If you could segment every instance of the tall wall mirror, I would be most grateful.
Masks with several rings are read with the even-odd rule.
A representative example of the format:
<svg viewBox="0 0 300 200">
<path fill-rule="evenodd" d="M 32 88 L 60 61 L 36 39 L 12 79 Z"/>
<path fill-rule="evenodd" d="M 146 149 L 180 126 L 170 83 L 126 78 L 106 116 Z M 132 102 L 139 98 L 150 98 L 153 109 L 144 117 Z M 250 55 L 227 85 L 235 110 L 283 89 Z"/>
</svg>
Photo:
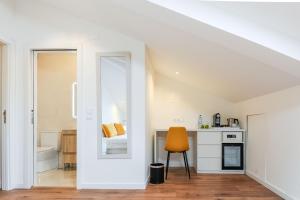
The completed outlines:
<svg viewBox="0 0 300 200">
<path fill-rule="evenodd" d="M 97 83 L 98 105 L 98 142 L 99 158 L 130 158 L 131 154 L 131 149 L 130 142 L 131 144 L 130 111 L 130 53 L 99 53 L 97 57 L 98 68 L 97 73 L 98 79 Z"/>
</svg>

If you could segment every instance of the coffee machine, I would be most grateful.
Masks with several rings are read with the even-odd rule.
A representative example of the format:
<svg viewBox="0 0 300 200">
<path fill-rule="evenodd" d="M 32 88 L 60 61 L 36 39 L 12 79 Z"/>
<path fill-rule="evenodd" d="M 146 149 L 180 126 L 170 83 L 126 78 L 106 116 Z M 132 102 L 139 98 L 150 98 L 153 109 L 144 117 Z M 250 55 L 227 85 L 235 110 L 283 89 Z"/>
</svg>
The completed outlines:
<svg viewBox="0 0 300 200">
<path fill-rule="evenodd" d="M 221 117 L 220 113 L 217 113 L 213 115 L 213 127 L 221 127 Z"/>
</svg>

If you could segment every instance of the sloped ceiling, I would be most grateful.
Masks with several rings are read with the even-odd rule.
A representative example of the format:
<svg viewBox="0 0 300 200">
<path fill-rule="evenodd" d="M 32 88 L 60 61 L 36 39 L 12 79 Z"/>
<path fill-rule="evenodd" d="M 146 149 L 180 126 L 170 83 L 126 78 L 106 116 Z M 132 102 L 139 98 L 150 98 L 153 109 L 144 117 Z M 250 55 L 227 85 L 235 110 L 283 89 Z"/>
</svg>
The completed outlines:
<svg viewBox="0 0 300 200">
<path fill-rule="evenodd" d="M 240 101 L 287 88 L 300 84 L 300 56 L 298 26 L 296 20 L 300 9 L 300 4 L 280 4 L 285 8 L 281 11 L 276 3 L 245 3 L 213 2 L 198 3 L 201 1 L 189 0 L 184 1 L 136 0 L 127 1 L 119 0 L 41 0 L 45 3 L 73 15 L 93 22 L 97 25 L 105 27 L 122 33 L 139 40 L 144 41 L 149 48 L 152 62 L 157 72 L 199 88 L 199 92 L 204 91 L 224 98 L 234 102 Z M 178 71 L 178 76 L 174 73 Z"/>
</svg>

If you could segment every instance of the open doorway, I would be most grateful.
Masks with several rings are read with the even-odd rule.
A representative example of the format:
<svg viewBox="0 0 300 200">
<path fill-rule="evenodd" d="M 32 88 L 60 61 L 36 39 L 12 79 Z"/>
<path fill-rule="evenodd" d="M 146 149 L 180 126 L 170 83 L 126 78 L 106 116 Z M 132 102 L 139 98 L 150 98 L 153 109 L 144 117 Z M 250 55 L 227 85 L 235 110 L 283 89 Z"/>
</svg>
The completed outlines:
<svg viewBox="0 0 300 200">
<path fill-rule="evenodd" d="M 76 187 L 76 172 L 77 156 L 76 152 L 77 140 L 77 133 L 76 110 L 77 104 L 76 100 L 77 58 L 77 52 L 73 50 L 65 50 L 61 51 L 34 51 L 34 109 L 34 152 L 35 156 L 34 163 L 34 186 L 59 187 Z"/>
</svg>

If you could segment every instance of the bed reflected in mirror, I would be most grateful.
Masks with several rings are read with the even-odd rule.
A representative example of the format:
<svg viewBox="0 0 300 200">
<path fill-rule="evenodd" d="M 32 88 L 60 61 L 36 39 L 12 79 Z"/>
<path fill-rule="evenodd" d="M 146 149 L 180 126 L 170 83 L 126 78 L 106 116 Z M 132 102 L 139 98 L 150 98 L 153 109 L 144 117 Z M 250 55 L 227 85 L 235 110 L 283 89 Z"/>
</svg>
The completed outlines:
<svg viewBox="0 0 300 200">
<path fill-rule="evenodd" d="M 129 85 L 130 57 L 128 53 L 110 53 L 108 54 L 98 54 L 98 61 L 99 65 L 98 76 L 100 79 L 98 82 L 98 103 L 99 139 L 99 158 L 126 158 L 130 157 L 130 133 L 129 102 Z"/>
</svg>

